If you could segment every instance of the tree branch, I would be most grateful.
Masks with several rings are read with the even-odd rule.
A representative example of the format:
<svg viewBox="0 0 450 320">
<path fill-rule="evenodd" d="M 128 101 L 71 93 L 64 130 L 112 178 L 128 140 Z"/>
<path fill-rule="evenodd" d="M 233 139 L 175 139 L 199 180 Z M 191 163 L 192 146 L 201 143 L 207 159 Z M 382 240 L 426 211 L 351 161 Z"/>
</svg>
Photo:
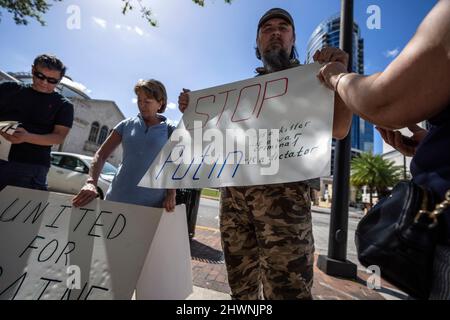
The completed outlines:
<svg viewBox="0 0 450 320">
<path fill-rule="evenodd" d="M 52 5 L 51 2 L 61 2 L 64 0 L 0 0 L 0 8 L 3 8 L 13 15 L 13 19 L 17 25 L 26 25 L 29 23 L 28 19 L 34 19 L 43 26 L 47 25 L 41 16 L 49 10 Z M 134 5 L 136 1 L 142 18 L 143 18 L 149 22 L 151 26 L 156 27 L 158 22 L 153 18 L 151 9 L 144 5 L 142 0 L 122 0 L 123 4 L 122 11 L 124 15 L 131 11 L 137 6 Z M 196 4 L 203 7 L 205 4 L 205 0 L 191 0 Z M 226 3 L 231 4 L 232 0 L 224 0 Z M 0 11 L 0 22 L 2 17 Z"/>
</svg>

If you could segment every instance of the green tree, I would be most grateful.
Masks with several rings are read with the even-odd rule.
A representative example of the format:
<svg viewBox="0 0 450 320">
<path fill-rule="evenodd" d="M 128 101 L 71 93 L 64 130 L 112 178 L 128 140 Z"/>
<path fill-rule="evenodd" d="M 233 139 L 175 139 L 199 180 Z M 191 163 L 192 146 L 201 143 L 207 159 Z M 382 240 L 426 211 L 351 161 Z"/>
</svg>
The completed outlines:
<svg viewBox="0 0 450 320">
<path fill-rule="evenodd" d="M 364 186 L 368 187 L 370 195 L 370 205 L 372 206 L 373 202 L 372 195 L 375 190 L 379 197 L 385 195 L 390 187 L 393 187 L 400 179 L 402 171 L 400 166 L 395 166 L 393 161 L 389 161 L 385 159 L 380 155 L 374 155 L 371 153 L 363 153 L 351 160 L 351 172 L 350 181 L 355 187 L 360 188 Z"/>
<path fill-rule="evenodd" d="M 47 12 L 51 6 L 50 1 L 42 0 L 0 0 L 0 8 L 6 9 L 9 13 L 13 14 L 14 21 L 17 24 L 27 25 L 28 23 L 27 17 L 28 18 L 36 19 L 41 25 L 46 25 L 42 18 L 42 14 Z M 53 0 L 55 2 L 59 2 L 63 0 Z M 0 13 L 0 19 L 1 17 L 1 11 Z"/>
<path fill-rule="evenodd" d="M 29 23 L 28 19 L 35 19 L 43 26 L 46 24 L 42 16 L 44 14 L 49 10 L 52 5 L 51 2 L 60 2 L 64 0 L 0 0 L 0 9 L 4 8 L 7 11 L 13 15 L 13 18 L 16 24 L 21 25 L 26 25 Z M 142 17 L 146 20 L 153 26 L 157 26 L 157 21 L 153 18 L 151 9 L 144 5 L 142 0 L 120 0 L 123 2 L 122 13 L 124 14 L 137 8 L 140 12 Z M 191 0 L 200 6 L 205 6 L 205 0 Z M 231 3 L 232 0 L 223 0 L 227 3 Z M 0 13 L 0 22 L 1 20 L 1 11 Z"/>
</svg>

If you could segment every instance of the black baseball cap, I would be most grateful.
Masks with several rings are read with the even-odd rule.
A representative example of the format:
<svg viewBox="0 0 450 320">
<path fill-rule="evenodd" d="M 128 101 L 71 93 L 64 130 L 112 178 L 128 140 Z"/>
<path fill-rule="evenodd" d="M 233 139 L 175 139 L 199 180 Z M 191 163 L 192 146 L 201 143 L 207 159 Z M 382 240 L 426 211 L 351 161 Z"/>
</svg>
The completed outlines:
<svg viewBox="0 0 450 320">
<path fill-rule="evenodd" d="M 295 32 L 294 22 L 292 16 L 285 10 L 281 8 L 273 8 L 269 10 L 260 18 L 258 25 L 258 31 L 263 24 L 269 20 L 275 18 L 280 18 L 284 20 L 290 24 Z"/>
</svg>

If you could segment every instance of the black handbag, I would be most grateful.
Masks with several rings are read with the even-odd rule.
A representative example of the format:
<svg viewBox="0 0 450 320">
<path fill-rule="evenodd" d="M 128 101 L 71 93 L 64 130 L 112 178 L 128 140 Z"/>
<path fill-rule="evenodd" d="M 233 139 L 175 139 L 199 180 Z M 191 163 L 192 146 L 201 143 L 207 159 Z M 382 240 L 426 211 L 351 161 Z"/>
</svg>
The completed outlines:
<svg viewBox="0 0 450 320">
<path fill-rule="evenodd" d="M 433 200 L 430 193 L 422 187 L 412 182 L 402 181 L 394 187 L 389 197 L 380 200 L 366 215 L 359 223 L 356 230 L 355 239 L 359 262 L 366 267 L 373 265 L 379 266 L 382 277 L 412 297 L 419 299 L 427 299 L 430 293 L 432 281 L 432 269 L 438 233 L 437 225 L 439 215 L 450 206 L 450 189 L 446 196 L 446 201 L 436 206 L 435 210 L 430 213 L 429 209 L 433 208 Z"/>
</svg>

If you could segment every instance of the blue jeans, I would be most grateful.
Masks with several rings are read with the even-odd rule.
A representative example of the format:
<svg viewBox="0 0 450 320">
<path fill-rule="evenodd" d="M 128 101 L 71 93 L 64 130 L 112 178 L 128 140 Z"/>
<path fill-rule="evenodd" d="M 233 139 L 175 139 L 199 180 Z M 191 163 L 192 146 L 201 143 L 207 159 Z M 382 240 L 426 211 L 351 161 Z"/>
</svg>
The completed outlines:
<svg viewBox="0 0 450 320">
<path fill-rule="evenodd" d="M 41 165 L 23 163 L 13 162 L 9 162 L 0 160 L 0 191 L 4 189 L 7 185 L 25 188 L 43 190 L 47 191 L 47 176 L 49 169 L 48 167 Z"/>
</svg>

